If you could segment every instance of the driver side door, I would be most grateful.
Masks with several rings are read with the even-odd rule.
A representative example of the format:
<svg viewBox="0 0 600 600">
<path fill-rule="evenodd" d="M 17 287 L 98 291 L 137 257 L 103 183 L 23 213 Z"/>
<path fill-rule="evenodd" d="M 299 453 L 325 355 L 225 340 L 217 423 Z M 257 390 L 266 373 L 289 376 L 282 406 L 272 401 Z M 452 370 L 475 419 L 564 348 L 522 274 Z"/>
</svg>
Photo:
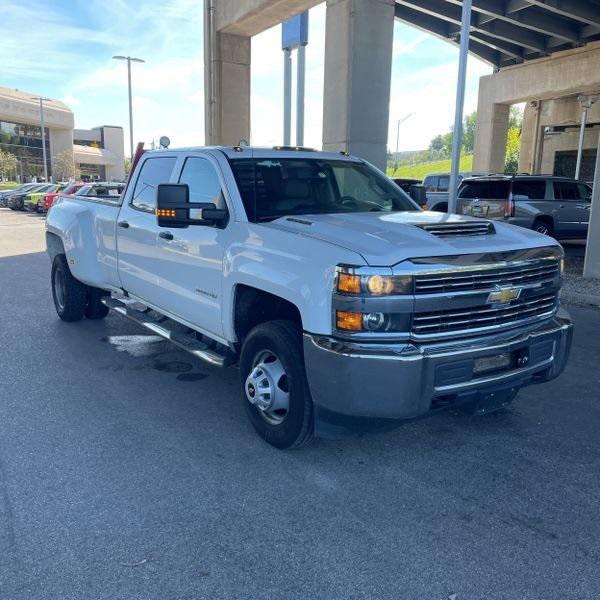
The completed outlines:
<svg viewBox="0 0 600 600">
<path fill-rule="evenodd" d="M 159 286 L 163 289 L 167 310 L 175 316 L 214 336 L 221 336 L 223 332 L 221 315 L 223 266 L 223 252 L 229 232 L 227 226 L 222 227 L 200 221 L 198 225 L 193 225 L 182 228 L 162 228 L 158 239 L 156 263 L 155 267 Z M 214 203 L 217 208 L 226 208 L 218 166 L 209 155 L 201 156 L 190 156 L 185 159 L 178 182 L 189 186 L 190 203 Z M 200 219 L 200 210 L 190 209 L 190 219 Z"/>
</svg>

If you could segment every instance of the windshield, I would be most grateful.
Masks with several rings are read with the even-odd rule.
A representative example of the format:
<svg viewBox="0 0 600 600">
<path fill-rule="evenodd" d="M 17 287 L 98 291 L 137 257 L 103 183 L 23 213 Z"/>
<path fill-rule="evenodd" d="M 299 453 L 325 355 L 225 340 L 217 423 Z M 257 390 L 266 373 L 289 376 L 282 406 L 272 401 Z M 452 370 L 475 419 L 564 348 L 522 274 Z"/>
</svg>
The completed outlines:
<svg viewBox="0 0 600 600">
<path fill-rule="evenodd" d="M 409 196 L 385 176 L 366 164 L 342 160 L 261 158 L 257 159 L 234 159 L 230 162 L 249 220 L 255 222 L 272 220 L 285 215 L 325 214 L 338 213 L 412 211 L 419 209 Z"/>
</svg>

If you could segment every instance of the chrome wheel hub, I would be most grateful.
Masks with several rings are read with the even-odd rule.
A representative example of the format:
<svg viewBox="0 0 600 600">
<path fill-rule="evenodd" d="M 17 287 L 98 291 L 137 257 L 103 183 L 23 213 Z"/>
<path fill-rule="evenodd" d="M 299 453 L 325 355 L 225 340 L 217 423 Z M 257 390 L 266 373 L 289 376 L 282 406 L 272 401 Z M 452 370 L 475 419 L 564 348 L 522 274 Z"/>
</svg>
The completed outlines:
<svg viewBox="0 0 600 600">
<path fill-rule="evenodd" d="M 287 374 L 280 360 L 273 352 L 265 350 L 258 353 L 253 362 L 253 367 L 245 382 L 245 391 L 248 402 L 257 408 L 262 417 L 271 424 L 280 424 L 286 418 L 289 408 L 289 394 Z"/>
</svg>

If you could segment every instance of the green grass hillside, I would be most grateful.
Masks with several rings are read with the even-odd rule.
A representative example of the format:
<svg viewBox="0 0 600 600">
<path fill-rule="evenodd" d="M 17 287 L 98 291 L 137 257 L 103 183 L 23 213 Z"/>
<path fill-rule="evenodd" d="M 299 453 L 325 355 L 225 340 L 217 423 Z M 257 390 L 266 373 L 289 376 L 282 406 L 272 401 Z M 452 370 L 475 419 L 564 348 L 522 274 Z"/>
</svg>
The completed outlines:
<svg viewBox="0 0 600 600">
<path fill-rule="evenodd" d="M 15 182 L 0 182 L 0 191 L 14 188 L 18 184 Z"/>
<path fill-rule="evenodd" d="M 389 166 L 387 172 L 388 176 L 400 178 L 413 178 L 423 180 L 428 174 L 437 172 L 450 173 L 451 163 L 450 159 L 445 160 L 433 161 L 412 165 L 408 165 L 400 166 L 395 172 Z M 465 155 L 461 157 L 460 166 L 460 171 L 472 171 L 473 155 Z"/>
</svg>

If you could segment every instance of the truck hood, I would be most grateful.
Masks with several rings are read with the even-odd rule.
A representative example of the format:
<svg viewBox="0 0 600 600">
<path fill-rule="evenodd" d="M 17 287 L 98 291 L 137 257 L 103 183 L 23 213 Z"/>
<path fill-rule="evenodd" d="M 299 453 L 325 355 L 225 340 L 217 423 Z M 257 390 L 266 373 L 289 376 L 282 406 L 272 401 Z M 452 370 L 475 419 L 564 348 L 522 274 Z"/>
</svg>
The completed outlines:
<svg viewBox="0 0 600 600">
<path fill-rule="evenodd" d="M 389 213 L 359 213 L 291 216 L 281 217 L 263 225 L 331 243 L 360 254 L 369 266 L 391 266 L 411 258 L 506 251 L 558 245 L 553 239 L 527 229 L 493 221 L 495 232 L 485 235 L 447 235 L 440 237 L 428 231 L 423 227 L 442 224 L 457 225 L 462 223 L 489 222 L 485 220 L 459 215 L 452 215 L 436 212 L 409 211 Z"/>
</svg>

